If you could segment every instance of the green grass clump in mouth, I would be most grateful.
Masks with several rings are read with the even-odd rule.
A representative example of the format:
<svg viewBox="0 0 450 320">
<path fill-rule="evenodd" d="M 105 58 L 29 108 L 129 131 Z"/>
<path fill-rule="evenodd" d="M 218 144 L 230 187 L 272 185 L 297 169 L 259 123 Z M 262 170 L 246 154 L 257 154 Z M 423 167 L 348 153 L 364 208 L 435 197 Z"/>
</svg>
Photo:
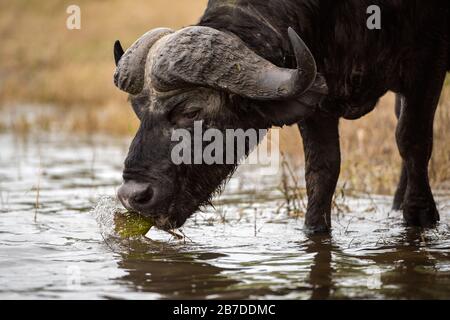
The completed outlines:
<svg viewBox="0 0 450 320">
<path fill-rule="evenodd" d="M 125 211 L 127 212 L 116 212 L 114 217 L 115 231 L 121 238 L 131 238 L 135 237 L 144 236 L 154 225 L 154 221 L 150 218 L 145 217 L 135 212 Z"/>
<path fill-rule="evenodd" d="M 124 212 L 116 211 L 114 215 L 114 223 L 115 233 L 123 239 L 136 238 L 141 236 L 145 236 L 155 224 L 154 220 L 151 218 L 142 216 L 142 215 L 136 212 L 126 211 Z M 184 236 L 173 230 L 163 230 L 174 237 L 175 239 L 180 240 L 184 239 Z"/>
</svg>

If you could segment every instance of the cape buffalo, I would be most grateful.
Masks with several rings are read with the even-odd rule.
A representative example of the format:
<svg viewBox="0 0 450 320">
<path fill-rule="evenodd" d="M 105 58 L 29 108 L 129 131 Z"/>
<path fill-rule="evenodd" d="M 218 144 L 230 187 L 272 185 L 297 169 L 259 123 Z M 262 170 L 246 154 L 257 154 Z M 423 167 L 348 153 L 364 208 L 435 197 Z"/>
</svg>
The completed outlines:
<svg viewBox="0 0 450 320">
<path fill-rule="evenodd" d="M 404 161 L 400 181 L 394 202 L 394 209 L 402 209 L 405 220 L 410 226 L 433 227 L 440 220 L 428 179 L 428 165 L 432 152 L 434 116 L 446 74 L 450 67 L 449 48 L 449 0 L 422 1 L 415 0 L 210 0 L 205 13 L 197 24 L 180 30 L 157 29 L 147 32 L 125 52 L 117 41 L 114 50 L 117 68 L 115 75 L 115 85 L 129 94 L 129 99 L 140 121 L 140 127 L 130 147 L 123 174 L 124 183 L 117 194 L 126 208 L 153 217 L 161 229 L 182 227 L 188 217 L 210 200 L 234 171 L 238 164 L 176 165 L 171 161 L 171 133 L 178 128 L 192 130 L 194 121 L 201 120 L 205 128 L 215 128 L 222 131 L 228 128 L 262 128 L 298 124 L 304 143 L 308 205 L 305 229 L 312 232 L 330 232 L 331 203 L 340 171 L 339 118 L 357 119 L 372 111 L 380 98 L 389 90 L 397 93 L 396 109 L 399 120 L 396 136 L 400 153 Z M 368 28 L 368 8 L 375 5 L 381 10 L 381 28 Z"/>
</svg>

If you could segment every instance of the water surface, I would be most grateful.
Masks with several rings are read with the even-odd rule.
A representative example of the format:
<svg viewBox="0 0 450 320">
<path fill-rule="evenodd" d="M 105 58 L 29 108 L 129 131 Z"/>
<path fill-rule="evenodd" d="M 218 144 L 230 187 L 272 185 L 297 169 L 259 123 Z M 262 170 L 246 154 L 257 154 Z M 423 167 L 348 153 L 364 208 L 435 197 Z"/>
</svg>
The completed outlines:
<svg viewBox="0 0 450 320">
<path fill-rule="evenodd" d="M 303 217 L 289 217 L 279 186 L 280 176 L 263 176 L 264 168 L 250 167 L 240 170 L 230 182 L 224 194 L 216 202 L 216 206 L 194 216 L 182 230 L 188 238 L 179 242 L 163 232 L 151 230 L 147 238 L 119 240 L 111 234 L 111 227 L 106 218 L 116 206 L 113 197 L 121 181 L 122 163 L 127 151 L 129 139 L 115 139 L 99 136 L 88 138 L 57 135 L 32 135 L 23 139 L 4 133 L 0 138 L 0 298 L 7 299 L 88 299 L 92 298 L 197 299 L 273 298 L 280 299 L 343 298 L 450 298 L 450 196 L 442 192 L 438 198 L 442 221 L 438 228 L 424 232 L 404 228 L 400 213 L 390 211 L 391 198 L 363 195 L 345 200 L 346 212 L 334 215 L 333 237 L 307 237 L 302 233 Z"/>
</svg>

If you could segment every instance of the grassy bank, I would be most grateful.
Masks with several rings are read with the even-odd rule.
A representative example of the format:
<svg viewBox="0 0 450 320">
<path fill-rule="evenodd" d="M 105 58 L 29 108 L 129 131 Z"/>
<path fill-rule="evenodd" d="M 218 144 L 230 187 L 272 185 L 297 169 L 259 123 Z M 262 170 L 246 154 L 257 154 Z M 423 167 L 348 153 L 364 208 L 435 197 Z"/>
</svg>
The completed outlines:
<svg viewBox="0 0 450 320">
<path fill-rule="evenodd" d="M 375 111 L 363 118 L 356 121 L 348 121 L 342 120 L 340 125 L 342 157 L 342 173 L 339 183 L 349 189 L 380 194 L 393 194 L 399 177 L 401 160 L 396 143 L 395 134 L 397 122 L 394 111 L 395 98 L 393 94 L 388 94 L 380 102 Z M 450 88 L 447 86 L 442 95 L 440 105 L 437 112 L 434 130 L 434 150 L 430 168 L 430 177 L 433 187 L 437 189 L 450 190 L 450 137 L 449 133 L 450 121 Z M 304 155 L 300 150 L 301 140 L 298 136 L 298 128 L 290 128 L 282 134 L 283 148 L 290 154 L 294 154 L 294 159 L 299 159 L 300 165 Z"/>
<path fill-rule="evenodd" d="M 179 28 L 196 22 L 206 6 L 206 0 L 179 1 L 175 0 L 136 0 L 132 1 L 114 0 L 103 1 L 81 0 L 73 1 L 51 0 L 42 1 L 32 0 L 0 1 L 0 38 L 2 42 L 0 49 L 0 105 L 12 106 L 25 103 L 50 104 L 62 109 L 71 116 L 65 120 L 65 128 L 89 130 L 103 130 L 118 134 L 131 133 L 136 122 L 126 102 L 126 96 L 115 88 L 112 81 L 114 66 L 112 47 L 115 40 L 120 39 L 124 46 L 128 46 L 149 29 L 164 26 L 174 28 Z M 81 9 L 81 30 L 66 29 L 67 6 L 77 4 Z"/>
<path fill-rule="evenodd" d="M 122 0 L 94 1 L 82 0 L 74 1 L 49 0 L 45 1 L 29 0 L 0 1 L 0 37 L 2 41 L 0 48 L 0 106 L 5 114 L 11 115 L 11 119 L 3 129 L 11 128 L 17 132 L 25 133 L 36 127 L 46 130 L 61 129 L 79 132 L 106 132 L 110 134 L 133 134 L 138 124 L 126 100 L 126 95 L 115 88 L 112 82 L 114 67 L 112 55 L 112 45 L 116 39 L 121 39 L 125 47 L 149 29 L 162 26 L 177 28 L 195 23 L 205 8 L 207 0 L 136 0 L 131 2 Z M 392 193 L 398 178 L 400 162 L 394 135 L 396 123 L 393 96 L 388 94 L 373 113 L 358 121 L 341 121 L 343 159 L 341 183 L 352 189 L 378 193 Z M 450 188 L 450 147 L 448 129 L 450 125 L 450 90 L 446 88 L 442 98 L 435 129 L 436 143 L 430 172 L 434 188 Z M 289 128 L 282 131 L 282 142 L 284 151 L 300 162 L 303 158 L 301 143 L 297 128 Z M 81 7 L 81 30 L 67 30 L 66 25 L 66 7 L 75 3 Z M 35 105 L 49 105 L 57 107 L 49 110 Z M 31 107 L 36 110 L 31 118 L 27 112 Z"/>
</svg>

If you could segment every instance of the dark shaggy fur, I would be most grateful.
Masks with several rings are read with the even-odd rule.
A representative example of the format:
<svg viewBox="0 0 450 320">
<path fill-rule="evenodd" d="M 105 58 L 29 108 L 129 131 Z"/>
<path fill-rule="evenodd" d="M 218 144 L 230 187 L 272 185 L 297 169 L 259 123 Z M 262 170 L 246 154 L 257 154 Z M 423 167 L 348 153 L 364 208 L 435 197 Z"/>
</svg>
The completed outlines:
<svg viewBox="0 0 450 320">
<path fill-rule="evenodd" d="M 191 128 L 194 120 L 203 120 L 205 128 L 217 128 L 223 131 L 227 128 L 267 128 L 273 125 L 288 125 L 303 119 L 298 124 L 303 138 L 306 158 L 306 181 L 308 197 L 307 228 L 314 232 L 329 232 L 331 227 L 330 219 L 331 203 L 340 171 L 339 118 L 358 119 L 374 109 L 380 97 L 390 89 L 398 94 L 397 111 L 399 122 L 396 135 L 401 155 L 404 161 L 400 183 L 395 198 L 394 209 L 403 209 L 405 220 L 409 225 L 431 227 L 437 223 L 439 217 L 428 180 L 428 165 L 432 150 L 432 134 L 434 115 L 446 73 L 450 66 L 449 49 L 449 1 L 443 0 L 210 0 L 206 11 L 198 24 L 236 35 L 258 55 L 281 67 L 296 69 L 296 62 L 287 34 L 288 27 L 292 27 L 303 38 L 315 57 L 319 72 L 325 77 L 330 92 L 314 111 L 300 115 L 295 103 L 269 102 L 265 104 L 215 89 L 195 86 L 174 92 L 166 98 L 156 98 L 147 90 L 129 98 L 141 120 L 141 126 L 131 147 L 125 164 L 124 181 L 133 180 L 150 184 L 153 188 L 152 201 L 135 202 L 135 208 L 144 213 L 154 214 L 167 221 L 160 222 L 161 227 L 181 226 L 190 215 L 201 206 L 209 203 L 209 199 L 234 171 L 236 165 L 211 165 L 175 166 L 170 160 L 170 133 L 173 128 Z M 381 7 L 382 30 L 369 30 L 366 23 L 369 16 L 366 11 L 371 4 Z M 190 65 L 186 65 L 182 71 L 189 75 Z"/>
<path fill-rule="evenodd" d="M 325 75 L 330 91 L 329 95 L 315 115 L 298 124 L 305 143 L 306 165 L 306 178 L 309 201 L 306 225 L 313 231 L 330 231 L 330 215 L 331 201 L 339 175 L 340 161 L 338 122 L 340 117 L 356 119 L 373 110 L 380 97 L 390 89 L 398 94 L 397 112 L 399 119 L 397 138 L 400 152 L 404 160 L 401 179 L 395 199 L 394 209 L 403 209 L 406 222 L 411 225 L 427 227 L 435 225 L 439 218 L 429 184 L 427 170 L 432 148 L 432 130 L 434 116 L 446 72 L 450 67 L 449 40 L 449 2 L 445 0 L 424 1 L 420 0 L 266 0 L 210 0 L 206 11 L 199 24 L 236 34 L 255 52 L 280 66 L 296 67 L 286 34 L 287 27 L 292 27 L 300 33 L 315 57 L 319 71 Z M 366 23 L 368 16 L 366 11 L 369 5 L 379 5 L 382 15 L 382 30 L 368 30 Z"/>
</svg>

